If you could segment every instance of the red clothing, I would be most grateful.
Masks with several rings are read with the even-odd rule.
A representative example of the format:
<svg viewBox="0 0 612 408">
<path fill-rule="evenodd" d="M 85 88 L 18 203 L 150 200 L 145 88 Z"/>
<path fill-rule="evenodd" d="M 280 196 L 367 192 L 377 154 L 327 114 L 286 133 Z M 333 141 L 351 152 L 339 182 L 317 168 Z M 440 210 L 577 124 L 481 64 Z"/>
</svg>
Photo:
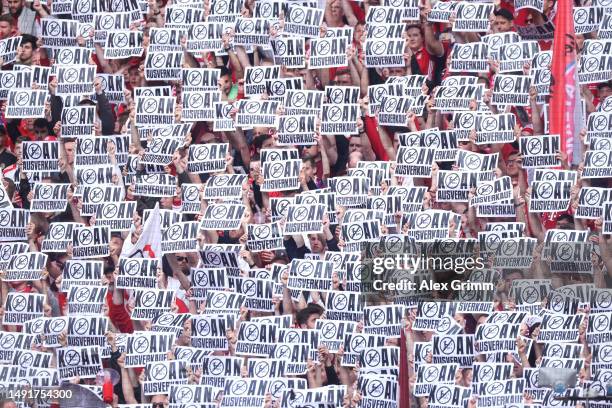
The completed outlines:
<svg viewBox="0 0 612 408">
<path fill-rule="evenodd" d="M 125 333 L 132 333 L 134 330 L 131 318 L 123 304 L 121 305 L 115 305 L 112 300 L 113 296 L 112 290 L 107 293 L 107 303 L 109 307 L 109 318 L 113 324 L 120 332 Z"/>
<path fill-rule="evenodd" d="M 381 137 L 377 129 L 377 122 L 375 117 L 366 116 L 364 119 L 364 127 L 372 148 L 378 160 L 386 161 L 390 159 L 389 158 L 382 142 Z"/>
<path fill-rule="evenodd" d="M 434 70 L 434 62 L 433 58 L 429 52 L 423 47 L 414 53 L 420 70 L 422 75 L 426 75 L 429 80 L 431 80 L 433 76 Z"/>
</svg>

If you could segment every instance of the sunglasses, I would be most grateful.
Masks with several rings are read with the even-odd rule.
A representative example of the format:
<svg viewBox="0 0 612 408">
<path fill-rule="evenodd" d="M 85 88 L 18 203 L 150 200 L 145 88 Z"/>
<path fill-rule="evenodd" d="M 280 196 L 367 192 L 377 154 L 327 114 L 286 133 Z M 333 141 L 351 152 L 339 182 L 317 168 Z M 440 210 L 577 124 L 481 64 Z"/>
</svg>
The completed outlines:
<svg viewBox="0 0 612 408">
<path fill-rule="evenodd" d="M 183 256 L 176 256 L 177 261 L 180 262 L 188 262 L 188 258 Z"/>
</svg>

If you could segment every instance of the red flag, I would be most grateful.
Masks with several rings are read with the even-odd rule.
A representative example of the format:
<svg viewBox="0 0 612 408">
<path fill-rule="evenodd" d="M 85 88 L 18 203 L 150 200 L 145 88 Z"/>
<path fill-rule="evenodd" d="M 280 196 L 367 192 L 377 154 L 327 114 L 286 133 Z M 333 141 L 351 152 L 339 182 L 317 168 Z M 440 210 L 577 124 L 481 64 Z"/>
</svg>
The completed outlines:
<svg viewBox="0 0 612 408">
<path fill-rule="evenodd" d="M 410 408 L 409 383 L 409 366 L 406 334 L 404 329 L 401 330 L 400 347 L 400 356 L 399 379 L 399 389 L 400 393 L 399 398 L 399 408 Z"/>
<path fill-rule="evenodd" d="M 576 72 L 577 68 L 576 59 L 576 46 L 573 16 L 573 0 L 559 0 L 557 4 L 557 11 L 554 23 L 555 27 L 551 73 L 550 124 L 550 134 L 560 134 L 561 150 L 567 153 L 569 160 L 572 158 L 575 130 L 574 112 L 578 107 L 576 97 Z"/>
</svg>

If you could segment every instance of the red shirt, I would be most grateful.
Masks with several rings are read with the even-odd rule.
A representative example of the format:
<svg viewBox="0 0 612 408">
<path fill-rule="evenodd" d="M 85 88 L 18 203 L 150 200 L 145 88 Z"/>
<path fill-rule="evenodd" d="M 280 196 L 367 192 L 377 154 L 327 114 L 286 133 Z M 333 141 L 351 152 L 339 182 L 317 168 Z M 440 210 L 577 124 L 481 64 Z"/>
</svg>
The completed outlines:
<svg viewBox="0 0 612 408">
<path fill-rule="evenodd" d="M 432 57 L 430 53 L 423 47 L 414 53 L 420 70 L 422 75 L 426 75 L 429 80 L 431 81 L 434 70 L 434 62 Z"/>
</svg>

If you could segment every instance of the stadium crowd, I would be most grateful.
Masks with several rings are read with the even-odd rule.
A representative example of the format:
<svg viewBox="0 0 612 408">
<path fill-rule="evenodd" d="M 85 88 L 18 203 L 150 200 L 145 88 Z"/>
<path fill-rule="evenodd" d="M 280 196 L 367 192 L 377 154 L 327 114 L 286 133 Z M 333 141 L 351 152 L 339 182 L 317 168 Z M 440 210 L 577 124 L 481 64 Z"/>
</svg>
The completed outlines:
<svg viewBox="0 0 612 408">
<path fill-rule="evenodd" d="M 6 0 L 0 18 L 0 94 L 2 117 L 0 128 L 0 270 L 2 285 L 0 354 L 0 407 L 247 407 L 497 407 L 584 407 L 584 401 L 557 401 L 556 397 L 604 396 L 612 378 L 612 144 L 612 31 L 610 2 L 585 0 L 574 4 L 576 90 L 573 150 L 568 150 L 561 135 L 551 135 L 551 73 L 557 1 L 495 1 L 491 3 L 376 0 L 277 1 L 271 0 L 26 1 Z M 578 384 L 555 390 L 535 379 L 539 368 L 575 369 Z M 372 261 L 402 255 L 426 263 L 392 264 L 381 273 L 372 272 Z M 381 281 L 415 285 L 380 288 Z M 452 266 L 436 264 L 443 254 Z M 455 287 L 455 281 L 481 284 Z"/>
</svg>

